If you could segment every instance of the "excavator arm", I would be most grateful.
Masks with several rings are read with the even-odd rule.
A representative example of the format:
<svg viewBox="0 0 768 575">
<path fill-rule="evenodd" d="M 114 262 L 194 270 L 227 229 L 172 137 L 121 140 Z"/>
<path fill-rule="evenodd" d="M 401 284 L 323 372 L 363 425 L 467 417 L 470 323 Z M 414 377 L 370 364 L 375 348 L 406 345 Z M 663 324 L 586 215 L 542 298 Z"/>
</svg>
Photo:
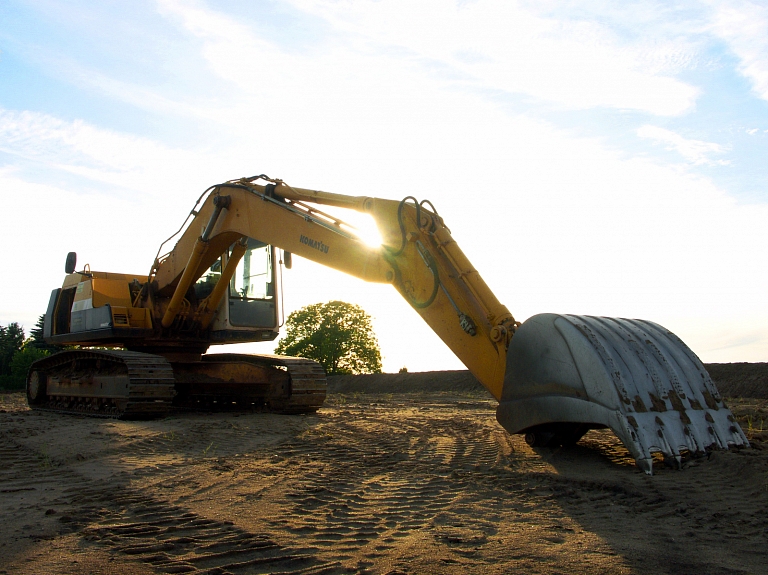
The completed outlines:
<svg viewBox="0 0 768 575">
<path fill-rule="evenodd" d="M 392 284 L 497 400 L 501 398 L 508 346 L 517 325 L 511 313 L 499 302 L 463 253 L 440 217 L 429 202 L 420 202 L 411 197 L 398 201 L 360 196 L 356 197 L 291 187 L 278 180 L 268 180 L 261 186 L 253 178 L 232 181 L 215 187 L 168 256 L 158 263 L 154 276 L 158 293 L 173 294 L 162 320 L 163 327 L 171 326 L 189 287 L 225 250 L 245 237 L 253 238 L 367 281 Z M 316 204 L 345 208 L 371 214 L 383 240 L 382 246 L 370 247 L 344 222 L 309 205 Z M 211 301 L 200 315 L 204 323 L 218 302 Z M 236 258 L 231 256 L 227 269 L 236 266 Z M 229 280 L 226 267 L 220 284 Z"/>
<path fill-rule="evenodd" d="M 431 203 L 410 197 L 397 201 L 361 196 L 349 196 L 292 187 L 281 181 L 260 177 L 229 181 L 214 188 L 170 254 L 155 264 L 153 280 L 157 294 L 170 304 L 162 303 L 162 329 L 172 329 L 191 285 L 224 251 L 230 254 L 221 278 L 228 281 L 238 257 L 237 245 L 249 237 L 372 282 L 391 283 L 498 401 L 497 419 L 509 433 L 524 433 L 530 445 L 550 447 L 575 443 L 589 428 L 610 427 L 627 447 L 641 469 L 652 474 L 653 451 L 681 465 L 683 453 L 699 454 L 733 445 L 748 445 L 747 439 L 722 400 L 699 358 L 675 334 L 650 321 L 558 314 L 537 314 L 521 325 L 497 299 L 468 260 Z M 314 205 L 341 207 L 371 214 L 384 242 L 378 247 L 367 246 L 344 222 L 317 209 Z M 215 290 L 192 317 L 203 329 L 219 304 L 223 289 Z"/>
</svg>

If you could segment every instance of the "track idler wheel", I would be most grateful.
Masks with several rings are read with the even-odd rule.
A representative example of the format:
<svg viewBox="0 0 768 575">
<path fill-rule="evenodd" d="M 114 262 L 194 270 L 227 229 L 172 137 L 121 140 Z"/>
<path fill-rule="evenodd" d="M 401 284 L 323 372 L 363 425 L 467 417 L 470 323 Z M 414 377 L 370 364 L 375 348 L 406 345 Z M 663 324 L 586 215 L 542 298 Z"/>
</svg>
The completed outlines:
<svg viewBox="0 0 768 575">
<path fill-rule="evenodd" d="M 27 382 L 27 393 L 28 403 L 31 405 L 40 405 L 46 402 L 47 377 L 44 371 L 38 370 L 34 370 L 28 375 Z"/>
</svg>

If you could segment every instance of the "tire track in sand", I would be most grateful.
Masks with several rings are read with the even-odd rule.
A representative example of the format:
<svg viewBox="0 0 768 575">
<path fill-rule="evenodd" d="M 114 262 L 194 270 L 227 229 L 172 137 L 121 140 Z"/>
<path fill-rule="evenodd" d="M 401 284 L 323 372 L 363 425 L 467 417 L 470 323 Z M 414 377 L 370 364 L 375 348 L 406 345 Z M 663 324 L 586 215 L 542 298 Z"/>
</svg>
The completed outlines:
<svg viewBox="0 0 768 575">
<path fill-rule="evenodd" d="M 438 413 L 430 413 L 428 425 L 422 409 L 416 409 L 392 422 L 390 410 L 367 409 L 363 419 L 353 410 L 341 410 L 327 426 L 320 425 L 295 441 L 280 446 L 280 456 L 287 461 L 312 461 L 311 465 L 294 470 L 294 478 L 285 494 L 285 506 L 279 516 L 268 521 L 274 530 L 288 532 L 325 551 L 327 559 L 344 562 L 361 555 L 372 563 L 398 546 L 399 541 L 418 531 L 432 532 L 435 539 L 450 545 L 476 546 L 495 533 L 497 516 L 491 511 L 477 518 L 468 499 L 487 498 L 477 493 L 476 471 L 499 465 L 500 449 L 492 429 L 468 413 L 464 416 L 444 418 Z"/>
<path fill-rule="evenodd" d="M 79 490 L 72 499 L 82 509 L 98 509 L 98 519 L 80 532 L 86 540 L 108 546 L 114 550 L 148 564 L 162 573 L 206 573 L 223 575 L 229 573 L 264 573 L 309 574 L 334 572 L 337 565 L 319 559 L 312 548 L 285 547 L 278 544 L 268 535 L 254 533 L 236 526 L 232 522 L 209 519 L 182 507 L 143 494 L 137 490 L 125 489 L 106 494 L 103 489 Z M 108 511 L 103 508 L 104 504 L 109 505 Z"/>
<path fill-rule="evenodd" d="M 308 574 L 337 572 L 338 565 L 321 559 L 313 548 L 279 545 L 268 534 L 251 532 L 226 521 L 211 519 L 138 488 L 130 487 L 128 475 L 119 472 L 108 479 L 88 477 L 48 455 L 45 449 L 38 451 L 15 441 L 6 432 L 0 435 L 0 495 L 4 498 L 3 509 L 9 511 L 37 508 L 46 525 L 36 525 L 36 535 L 28 535 L 24 532 L 30 525 L 21 528 L 16 539 L 32 539 L 31 543 L 76 532 L 85 541 L 103 547 L 130 560 L 142 562 L 163 573 L 208 573 L 212 574 L 265 573 Z M 165 435 L 105 448 L 103 454 L 112 460 L 118 456 L 132 461 L 143 454 L 164 457 L 179 447 Z M 175 469 L 173 465 L 143 467 L 132 477 L 164 476 Z M 5 538 L 15 534 L 6 522 Z M 8 498 L 22 496 L 15 507 Z M 238 437 L 228 439 L 226 443 L 237 444 Z M 235 434 L 243 437 L 247 430 Z M 99 458 L 88 457 L 90 463 Z"/>
</svg>

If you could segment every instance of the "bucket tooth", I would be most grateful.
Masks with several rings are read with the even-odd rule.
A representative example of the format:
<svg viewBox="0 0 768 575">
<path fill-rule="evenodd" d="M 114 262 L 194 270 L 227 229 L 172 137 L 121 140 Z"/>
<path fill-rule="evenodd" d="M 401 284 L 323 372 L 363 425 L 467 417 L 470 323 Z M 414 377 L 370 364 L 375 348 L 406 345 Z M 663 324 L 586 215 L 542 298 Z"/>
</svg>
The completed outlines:
<svg viewBox="0 0 768 575">
<path fill-rule="evenodd" d="M 497 410 L 497 420 L 510 433 L 542 432 L 554 425 L 581 424 L 580 429 L 608 427 L 618 436 L 643 471 L 652 475 L 652 453 L 658 452 L 682 465 L 682 453 L 686 451 L 694 455 L 715 449 L 749 445 L 746 437 L 722 399 L 701 361 L 678 337 L 658 324 L 643 320 L 555 314 L 539 314 L 528 319 L 517 331 L 508 349 L 507 366 L 501 400 Z"/>
</svg>

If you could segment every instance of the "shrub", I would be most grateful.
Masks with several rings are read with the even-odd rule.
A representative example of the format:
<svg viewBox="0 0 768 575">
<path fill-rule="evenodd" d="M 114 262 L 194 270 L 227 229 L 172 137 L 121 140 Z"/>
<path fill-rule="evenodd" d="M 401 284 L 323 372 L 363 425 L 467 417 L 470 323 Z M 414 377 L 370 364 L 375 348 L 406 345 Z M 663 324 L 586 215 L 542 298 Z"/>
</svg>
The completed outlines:
<svg viewBox="0 0 768 575">
<path fill-rule="evenodd" d="M 10 390 L 21 390 L 26 388 L 26 378 L 30 367 L 33 362 L 49 355 L 47 351 L 41 350 L 30 346 L 26 346 L 14 354 L 10 364 L 10 374 L 0 377 L 0 387 Z"/>
</svg>

